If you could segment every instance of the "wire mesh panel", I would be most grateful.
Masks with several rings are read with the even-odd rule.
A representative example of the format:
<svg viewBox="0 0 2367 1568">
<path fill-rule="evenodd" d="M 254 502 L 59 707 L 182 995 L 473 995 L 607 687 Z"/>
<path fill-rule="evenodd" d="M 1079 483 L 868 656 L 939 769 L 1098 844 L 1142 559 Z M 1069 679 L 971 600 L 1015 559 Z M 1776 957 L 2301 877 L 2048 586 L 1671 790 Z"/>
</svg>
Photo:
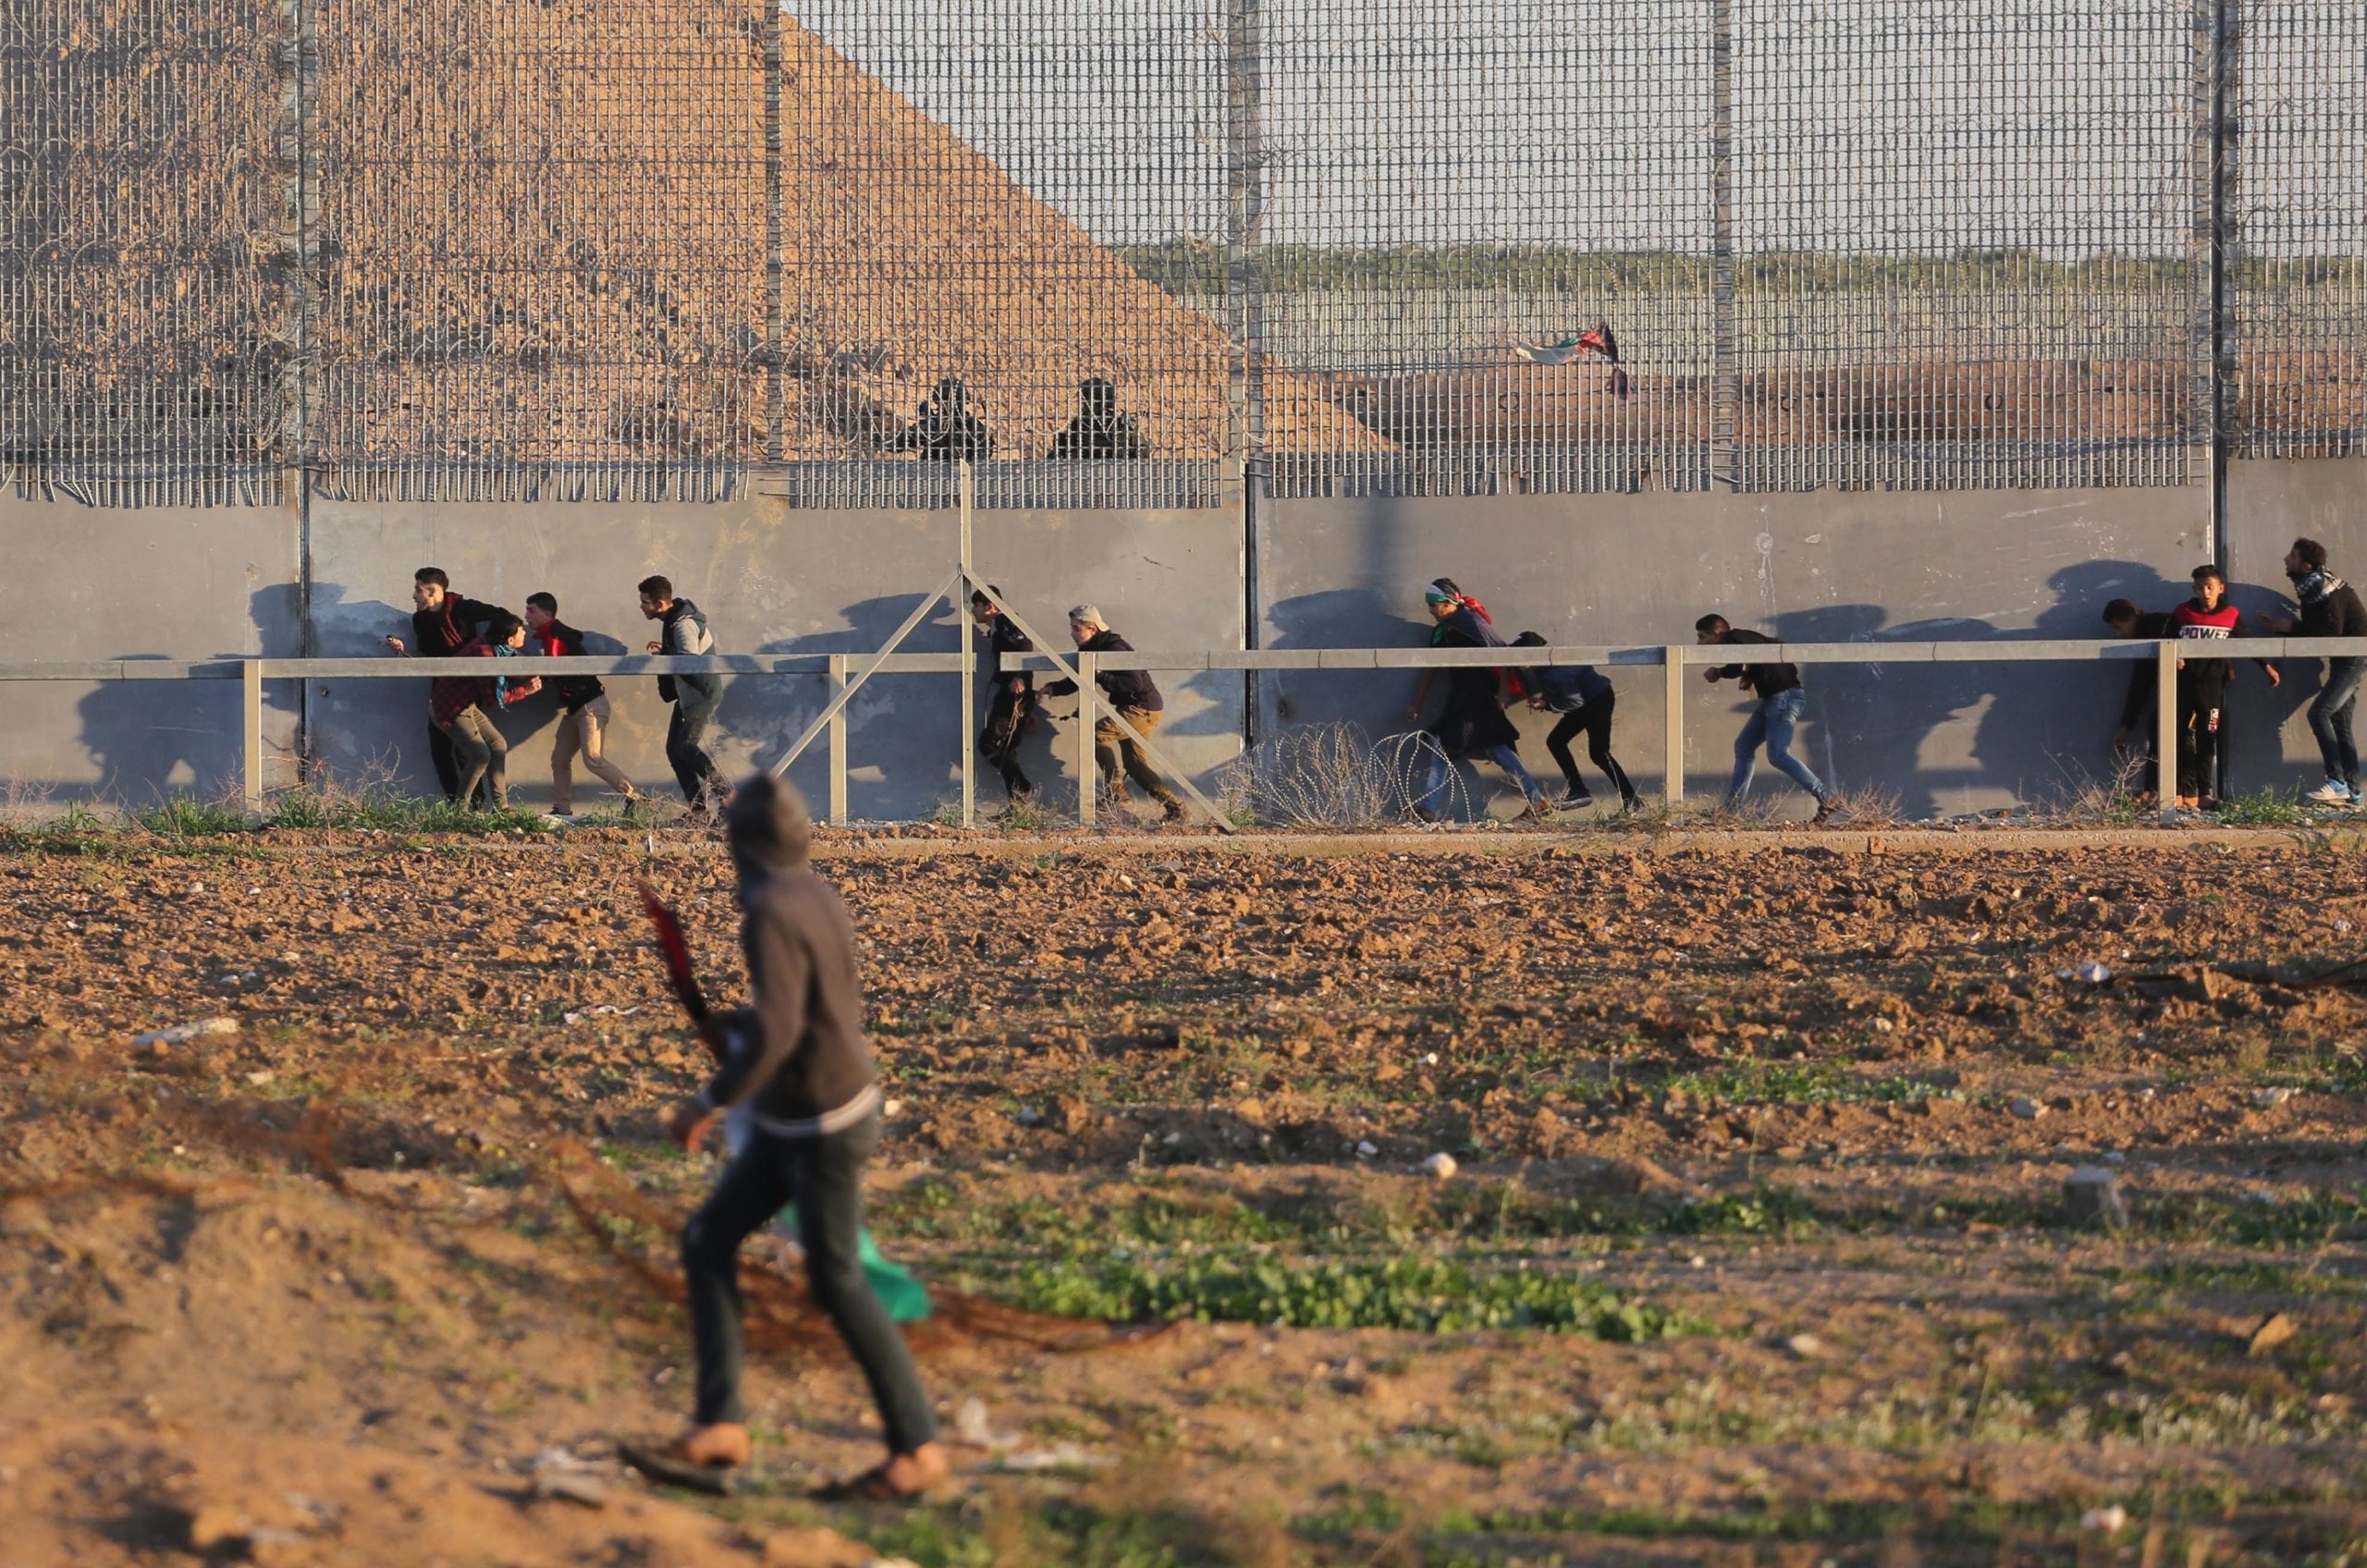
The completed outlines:
<svg viewBox="0 0 2367 1568">
<path fill-rule="evenodd" d="M 268 499 L 276 489 L 284 291 L 271 270 L 284 191 L 272 157 L 281 84 L 270 63 L 279 43 L 277 8 L 226 0 L 15 0 L 0 11 L 0 483 L 46 483 L 92 501 L 124 504 Z"/>
<path fill-rule="evenodd" d="M 1929 487 L 2184 483 L 2196 474 L 2197 290 L 2205 287 L 2193 233 L 2198 190 L 2193 7 L 2185 0 L 1735 0 L 1737 478 L 1743 488 Z"/>
<path fill-rule="evenodd" d="M 2243 0 L 2231 76 L 2229 114 L 2236 131 L 2228 175 L 2235 351 L 2234 447 L 2238 453 L 2263 456 L 2332 455 L 2367 450 L 2367 6 L 2320 0 Z"/>
<path fill-rule="evenodd" d="M 1444 7 L 1404 0 L 1262 0 L 1264 230 L 1260 263 L 1264 344 L 1277 368 L 1296 373 L 1354 415 L 1377 442 L 1274 457 L 1273 486 L 1281 494 L 1455 494 L 1704 486 L 1710 428 L 1711 63 L 1709 0 L 1460 0 Z"/>
<path fill-rule="evenodd" d="M 337 488 L 430 496 L 715 495 L 764 452 L 766 427 L 765 6 L 760 0 L 545 0 L 527 6 L 461 0 L 319 0 L 321 387 L 314 447 Z"/>
<path fill-rule="evenodd" d="M 790 289 L 787 364 L 791 392 L 787 442 L 796 498 L 809 506 L 950 503 L 951 459 L 989 459 L 979 497 L 1023 505 L 1206 504 L 1236 436 L 1228 397 L 1231 343 L 1220 316 L 1190 303 L 1219 252 L 1225 188 L 1221 16 L 1202 0 L 1042 0 L 1004 7 L 951 0 L 796 0 L 788 7 L 783 103 Z M 1337 410 L 1317 410 L 1318 432 L 1353 428 Z"/>
</svg>

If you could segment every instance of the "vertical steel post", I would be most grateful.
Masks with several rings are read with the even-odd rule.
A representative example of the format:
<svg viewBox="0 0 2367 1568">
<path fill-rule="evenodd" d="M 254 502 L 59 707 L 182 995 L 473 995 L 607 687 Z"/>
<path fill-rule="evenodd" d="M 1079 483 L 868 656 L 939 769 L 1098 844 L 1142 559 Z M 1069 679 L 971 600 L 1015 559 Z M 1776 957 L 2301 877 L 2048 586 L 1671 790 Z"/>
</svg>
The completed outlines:
<svg viewBox="0 0 2367 1568">
<path fill-rule="evenodd" d="M 1735 29 L 1733 0 L 1713 0 L 1711 28 L 1711 292 L 1712 346 L 1710 473 L 1711 488 L 1742 489 L 1736 460 L 1739 434 L 1739 319 L 1735 277 L 1732 187 L 1735 103 L 1733 61 Z"/>
<path fill-rule="evenodd" d="M 2156 662 L 2156 772 L 2158 820 L 2166 827 L 2176 821 L 2177 717 L 2177 643 L 2166 640 L 2158 644 Z"/>
<path fill-rule="evenodd" d="M 2213 560 L 2228 563 L 2227 478 L 2231 449 L 2238 435 L 2238 327 L 2235 306 L 2235 270 L 2239 261 L 2240 216 L 2237 204 L 2239 190 L 2241 126 L 2235 111 L 2242 33 L 2239 0 L 2214 0 L 2210 112 L 2213 141 L 2210 195 L 2210 262 L 2212 383 L 2212 447 Z"/>
<path fill-rule="evenodd" d="M 1664 741 L 1664 802 L 1673 808 L 1683 802 L 1685 790 L 1685 701 L 1684 680 L 1686 668 L 1681 646 L 1670 645 L 1663 649 L 1665 732 Z"/>
<path fill-rule="evenodd" d="M 1239 510 L 1245 648 L 1257 647 L 1259 617 L 1257 536 L 1267 479 L 1265 370 L 1268 355 L 1263 269 L 1262 0 L 1226 0 L 1226 292 L 1229 331 L 1227 391 L 1228 459 L 1225 482 Z M 1254 744 L 1256 672 L 1244 671 L 1245 744 Z"/>
<path fill-rule="evenodd" d="M 960 746 L 961 824 L 965 829 L 975 827 L 975 750 L 973 727 L 978 718 L 975 706 L 975 643 L 968 610 L 968 597 L 974 580 L 972 558 L 975 468 L 966 459 L 959 467 L 959 533 L 960 572 L 953 601 L 961 649 L 958 742 Z"/>
<path fill-rule="evenodd" d="M 261 657 L 246 660 L 242 668 L 242 700 L 241 719 L 244 807 L 249 818 L 260 821 L 264 810 L 263 720 L 264 661 Z"/>
<path fill-rule="evenodd" d="M 848 727 L 843 704 L 829 719 L 828 731 L 829 766 L 828 800 L 828 818 L 833 827 L 844 827 L 848 819 Z M 846 689 L 852 655 L 833 654 L 828 656 L 828 674 L 831 700 L 836 701 Z"/>
<path fill-rule="evenodd" d="M 279 459 L 285 494 L 293 499 L 296 565 L 297 655 L 304 659 L 319 656 L 313 600 L 312 476 L 317 462 L 317 436 L 313 418 L 319 391 L 319 274 L 317 151 L 319 50 L 315 0 L 282 0 L 281 12 L 288 37 L 280 52 L 281 103 L 273 161 L 281 177 L 284 219 L 278 241 L 280 269 L 286 280 L 278 334 L 286 351 L 277 375 L 280 404 Z M 310 772 L 309 684 L 299 682 L 296 702 L 297 746 L 300 768 Z"/>
<path fill-rule="evenodd" d="M 776 3 L 764 6 L 763 52 L 765 123 L 766 228 L 766 361 L 765 462 L 776 465 L 785 461 L 785 245 L 782 101 L 782 42 L 780 6 Z"/>
<path fill-rule="evenodd" d="M 1080 652 L 1076 659 L 1079 691 L 1077 756 L 1080 826 L 1088 828 L 1097 826 L 1098 783 L 1093 734 L 1098 707 L 1097 655 Z"/>
</svg>

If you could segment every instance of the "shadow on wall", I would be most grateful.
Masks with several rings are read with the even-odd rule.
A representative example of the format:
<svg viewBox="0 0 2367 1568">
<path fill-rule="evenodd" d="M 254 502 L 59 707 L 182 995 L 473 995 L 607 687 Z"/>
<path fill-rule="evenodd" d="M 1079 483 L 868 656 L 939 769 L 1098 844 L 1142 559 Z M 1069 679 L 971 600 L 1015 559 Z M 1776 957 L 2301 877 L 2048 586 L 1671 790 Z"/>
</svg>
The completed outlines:
<svg viewBox="0 0 2367 1568">
<path fill-rule="evenodd" d="M 2115 769 L 2110 744 L 2128 683 L 2130 666 L 2116 664 L 2041 666 L 2046 680 L 2020 688 L 2028 702 L 1991 704 L 1976 732 L 1972 754 L 1981 775 L 1993 780 L 2021 781 L 2023 797 L 2074 794 L 2091 784 L 2108 783 Z M 2077 563 L 2053 572 L 2046 582 L 2054 600 L 2036 617 L 2031 631 L 2005 634 L 2016 638 L 2075 641 L 2110 637 L 2101 614 L 2112 598 L 2126 597 L 2142 611 L 2166 610 L 2189 595 L 2189 584 L 2166 579 L 2151 564 L 2107 558 Z"/>
<path fill-rule="evenodd" d="M 80 740 L 100 779 L 86 794 L 143 804 L 176 793 L 215 799 L 243 787 L 242 690 L 237 681 L 115 681 L 97 682 L 76 704 Z M 269 655 L 288 653 L 299 637 L 298 592 L 294 584 L 276 584 L 250 594 L 249 617 L 255 632 L 252 644 Z M 266 753 L 288 747 L 300 699 L 294 682 L 274 681 L 264 685 Z M 125 660 L 238 659 L 247 656 L 247 648 L 202 655 L 130 652 L 104 655 Z"/>
<path fill-rule="evenodd" d="M 958 797 L 959 759 L 954 721 L 959 714 L 952 676 L 882 674 L 866 680 L 846 705 L 850 815 L 858 819 L 926 818 L 950 795 Z M 832 692 L 826 675 L 736 679 L 725 687 L 717 726 L 754 752 L 756 766 L 770 768 L 823 710 Z M 879 650 L 925 596 L 917 592 L 871 597 L 840 607 L 842 629 L 765 642 L 754 651 L 770 655 Z M 898 650 L 906 653 L 956 653 L 968 619 L 957 607 L 940 602 Z M 828 802 L 829 740 L 819 735 L 789 772 L 791 779 L 820 813 Z"/>
<path fill-rule="evenodd" d="M 1274 631 L 1266 645 L 1276 650 L 1353 647 L 1427 647 L 1431 629 L 1404 609 L 1401 601 L 1372 586 L 1316 592 L 1279 601 L 1267 611 Z M 1286 670 L 1269 672 L 1265 710 L 1270 722 L 1282 726 L 1344 720 L 1357 724 L 1374 738 L 1417 728 L 1404 717 L 1419 676 L 1412 671 L 1323 672 Z M 1410 590 L 1414 602 L 1419 604 L 1420 584 Z"/>
</svg>

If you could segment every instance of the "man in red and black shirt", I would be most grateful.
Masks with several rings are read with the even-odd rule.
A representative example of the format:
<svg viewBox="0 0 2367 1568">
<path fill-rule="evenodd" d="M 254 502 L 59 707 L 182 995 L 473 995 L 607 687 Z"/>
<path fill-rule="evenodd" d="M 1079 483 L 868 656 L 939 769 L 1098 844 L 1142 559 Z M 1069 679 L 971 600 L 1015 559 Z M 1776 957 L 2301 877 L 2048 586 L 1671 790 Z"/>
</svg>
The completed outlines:
<svg viewBox="0 0 2367 1568">
<path fill-rule="evenodd" d="M 432 566 L 418 569 L 414 575 L 411 643 L 393 635 L 384 639 L 385 644 L 395 655 L 425 658 L 455 657 L 503 611 L 499 606 L 452 594 L 447 573 Z M 451 742 L 444 729 L 432 721 L 428 739 L 431 762 L 446 797 L 468 804 L 477 803 L 457 793 L 459 776 Z"/>
<path fill-rule="evenodd" d="M 2226 723 L 2226 700 L 2232 681 L 2233 661 L 2220 657 L 2178 660 L 2177 732 L 2177 805 L 2182 809 L 2215 809 L 2224 784 Z M 2214 641 L 2252 636 L 2238 609 L 2226 598 L 2226 576 L 2216 565 L 2205 565 L 2193 570 L 2194 597 L 2170 611 L 2167 636 L 2181 641 Z M 2272 688 L 2281 683 L 2281 674 L 2271 661 L 2259 660 Z"/>
<path fill-rule="evenodd" d="M 641 798 L 630 778 L 605 757 L 603 735 L 612 717 L 612 707 L 602 682 L 595 675 L 557 676 L 552 682 L 559 710 L 552 756 L 554 796 L 551 815 L 572 816 L 572 764 L 579 752 L 587 768 L 632 804 Z M 580 656 L 585 652 L 583 633 L 558 619 L 558 599 L 546 591 L 529 594 L 524 614 L 528 629 L 542 655 L 557 657 Z"/>
</svg>

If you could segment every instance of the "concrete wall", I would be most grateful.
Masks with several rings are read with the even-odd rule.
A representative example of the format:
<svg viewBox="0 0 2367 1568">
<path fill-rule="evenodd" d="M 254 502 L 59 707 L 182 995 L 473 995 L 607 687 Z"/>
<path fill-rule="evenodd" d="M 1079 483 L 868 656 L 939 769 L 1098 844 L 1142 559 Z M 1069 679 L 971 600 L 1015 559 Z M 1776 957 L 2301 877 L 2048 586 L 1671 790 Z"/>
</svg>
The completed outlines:
<svg viewBox="0 0 2367 1568">
<path fill-rule="evenodd" d="M 1560 642 L 1683 643 L 1704 608 L 1801 641 L 2097 635 L 2100 604 L 2116 594 L 2166 608 L 2210 547 L 2207 496 L 2192 489 L 1278 502 L 1260 508 L 1257 580 L 1262 644 L 1281 648 L 1424 643 L 1420 585 L 1444 572 L 1487 601 L 1506 633 L 1531 627 Z M 873 648 L 952 568 L 952 514 L 803 511 L 761 496 L 723 506 L 313 504 L 314 634 L 320 654 L 373 655 L 406 621 L 412 568 L 443 565 L 461 591 L 515 606 L 544 587 L 610 652 L 645 642 L 632 584 L 659 570 L 707 609 L 727 652 Z M 299 654 L 297 521 L 283 509 L 108 510 L 0 497 L 17 591 L 0 619 L 0 660 Z M 1805 755 L 1845 788 L 1893 791 L 1913 815 L 1979 810 L 2059 792 L 2101 771 L 2123 674 L 2101 668 L 1876 665 L 1812 669 Z M 1242 544 L 1227 512 L 981 512 L 975 556 L 1026 617 L 1057 636 L 1069 604 L 1094 601 L 1140 646 L 1232 646 L 1243 634 Z M 239 782 L 236 684 L 118 683 L 0 687 L 0 782 L 55 798 L 226 792 Z M 2228 507 L 2238 600 L 2257 612 L 2286 586 L 2277 561 L 2297 532 L 2325 539 L 2338 569 L 2367 578 L 2367 462 L 2333 459 L 2234 464 Z M 852 809 L 861 817 L 926 816 L 957 793 L 961 716 L 952 677 L 881 679 L 851 707 Z M 424 680 L 316 682 L 307 695 L 314 752 L 348 780 L 378 771 L 427 790 Z M 2317 674 L 2303 664 L 2274 696 L 2247 668 L 2238 677 L 2237 788 L 2307 786 L 2319 770 L 2301 715 Z M 1351 719 L 1376 736 L 1401 730 L 1412 678 L 1289 672 L 1255 681 L 1258 735 L 1286 725 Z M 734 770 L 777 755 L 826 699 L 820 677 L 738 678 L 726 696 L 716 750 Z M 1168 682 L 1171 715 L 1161 733 L 1205 783 L 1239 751 L 1245 682 L 1220 674 Z M 665 712 L 646 678 L 617 680 L 616 755 L 645 788 L 672 790 L 661 751 Z M 1688 790 L 1722 790 L 1743 705 L 1698 681 L 1688 688 Z M 1619 671 L 1618 753 L 1647 791 L 1661 782 L 1660 671 Z M 543 701 L 508 716 L 518 797 L 546 802 L 549 708 Z M 1062 806 L 1073 800 L 1071 729 L 1066 718 L 1031 738 L 1025 763 Z M 291 780 L 297 693 L 289 682 L 270 693 L 271 784 Z M 914 651 L 953 650 L 959 623 L 942 609 L 910 643 Z M 827 787 L 818 746 L 794 776 L 819 802 Z M 1521 712 L 1527 760 L 1548 772 L 1536 717 Z M 1762 768 L 1760 790 L 1797 815 L 1807 803 Z"/>
<path fill-rule="evenodd" d="M 635 583 L 661 572 L 706 612 L 721 652 L 853 652 L 879 647 L 922 598 L 943 584 L 959 557 L 953 513 L 808 511 L 760 496 L 719 506 L 564 504 L 513 507 L 314 502 L 314 604 L 322 655 L 372 655 L 388 631 L 404 634 L 412 570 L 426 563 L 444 568 L 458 591 L 518 609 L 534 590 L 554 592 L 569 622 L 608 640 L 592 652 L 640 651 L 654 631 L 636 607 Z M 1244 615 L 1237 526 L 1220 511 L 978 514 L 973 557 L 1041 632 L 1061 635 L 1067 606 L 1092 600 L 1138 644 L 1238 645 Z M 959 794 L 960 747 L 976 726 L 964 718 L 955 676 L 882 676 L 866 684 L 849 706 L 850 810 L 856 818 L 923 818 Z M 339 774 L 390 773 L 413 791 L 435 788 L 425 749 L 425 681 L 315 682 L 312 717 L 317 752 Z M 817 676 L 734 677 L 726 691 L 710 749 L 732 777 L 777 758 L 826 704 L 828 686 Z M 1169 750 L 1202 781 L 1239 752 L 1244 687 L 1238 677 L 1206 677 L 1170 686 Z M 617 717 L 609 752 L 643 789 L 675 791 L 662 752 L 667 713 L 648 677 L 610 681 Z M 547 802 L 550 701 L 537 697 L 504 717 L 516 799 Z M 1059 804 L 1073 804 L 1073 749 L 1041 728 L 1023 753 L 1024 766 Z M 915 653 L 956 651 L 963 619 L 943 606 L 903 644 Z M 791 773 L 817 805 L 827 798 L 826 741 L 817 741 Z M 982 765 L 980 802 L 999 804 L 1000 786 Z"/>
<path fill-rule="evenodd" d="M 215 508 L 117 510 L 0 496 L 0 539 L 6 542 L 11 590 L 0 613 L 0 662 L 296 655 L 301 643 L 297 606 L 297 533 L 290 514 L 278 509 Z M 21 682 L 0 687 L 0 790 L 21 801 L 107 799 L 141 806 L 177 793 L 215 798 L 241 788 L 240 685 L 236 680 L 202 683 L 178 681 Z M 266 691 L 265 758 L 271 783 L 293 779 L 294 683 L 276 683 Z"/>
<path fill-rule="evenodd" d="M 1423 584 L 1444 574 L 1484 601 L 1505 636 L 1534 629 L 1553 642 L 1623 645 L 1692 642 L 1694 619 L 1708 610 L 1789 640 L 1821 642 L 2100 636 L 2099 609 L 2114 594 L 2166 605 L 2189 564 L 2208 553 L 2209 507 L 2201 489 L 1700 496 L 1584 496 L 1448 500 L 1291 501 L 1269 506 L 1258 540 L 1263 636 L 1273 648 L 1424 643 Z M 2097 668 L 1843 665 L 1811 672 L 1802 753 L 1824 778 L 1847 790 L 1895 792 L 1910 815 L 1978 811 L 2058 792 L 2105 770 L 2113 714 L 2127 676 Z M 1376 735 L 1404 730 L 1411 676 L 1282 672 L 1257 682 L 1260 725 L 1352 721 Z M 1733 688 L 1698 681 L 1687 688 L 1687 791 L 1723 791 L 1732 762 L 1731 742 L 1748 710 Z M 1662 673 L 1610 670 L 1619 695 L 1616 753 L 1642 790 L 1658 790 L 1663 768 Z M 1551 720 L 1521 711 L 1524 761 L 1552 775 L 1539 732 Z M 1803 815 L 1808 799 L 1762 766 L 1758 788 Z"/>
</svg>

